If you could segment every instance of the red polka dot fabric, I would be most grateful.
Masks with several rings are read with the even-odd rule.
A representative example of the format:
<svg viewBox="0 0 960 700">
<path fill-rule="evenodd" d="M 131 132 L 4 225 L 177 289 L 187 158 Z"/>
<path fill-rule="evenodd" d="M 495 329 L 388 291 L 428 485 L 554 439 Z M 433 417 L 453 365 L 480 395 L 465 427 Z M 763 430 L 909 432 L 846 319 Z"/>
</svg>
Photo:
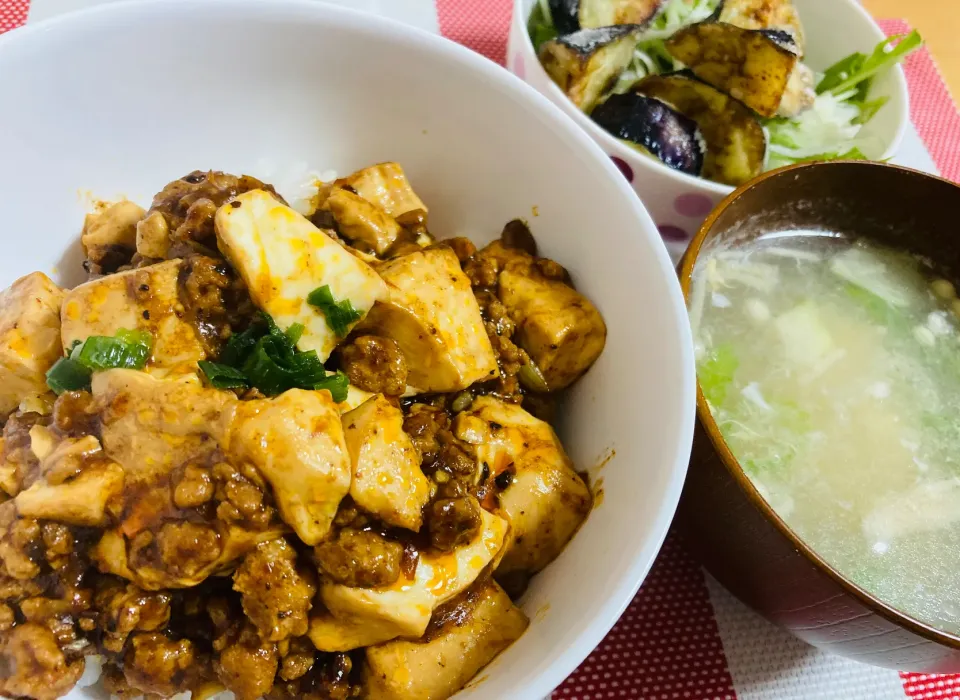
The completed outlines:
<svg viewBox="0 0 960 700">
<path fill-rule="evenodd" d="M 0 0 L 0 33 L 13 29 L 23 24 L 26 20 L 29 7 L 29 0 Z"/>
<path fill-rule="evenodd" d="M 960 675 L 931 675 L 925 674 L 903 673 L 901 676 L 907 696 L 913 700 L 957 700 L 960 696 Z"/>
<path fill-rule="evenodd" d="M 732 699 L 736 697 L 702 571 L 684 550 L 675 536 L 670 536 L 666 542 L 644 585 L 613 630 L 572 676 L 554 694 L 554 699 L 598 700 L 641 697 L 650 700 L 671 700 L 675 698 L 703 698 Z"/>
</svg>

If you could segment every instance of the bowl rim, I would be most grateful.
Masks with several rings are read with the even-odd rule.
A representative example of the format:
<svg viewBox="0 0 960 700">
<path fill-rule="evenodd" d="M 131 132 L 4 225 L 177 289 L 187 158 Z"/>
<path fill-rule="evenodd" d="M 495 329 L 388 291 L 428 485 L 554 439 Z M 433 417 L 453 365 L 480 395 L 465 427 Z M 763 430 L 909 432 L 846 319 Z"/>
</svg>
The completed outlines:
<svg viewBox="0 0 960 700">
<path fill-rule="evenodd" d="M 900 628 L 906 629 L 929 641 L 955 649 L 960 649 L 960 636 L 945 632 L 900 611 L 877 596 L 856 585 L 825 560 L 809 545 L 794 532 L 769 504 L 746 474 L 721 432 L 708 405 L 698 379 L 696 390 L 697 418 L 699 425 L 703 427 L 726 470 L 746 495 L 748 500 L 803 557 L 821 573 L 825 575 L 868 610 Z M 685 300 L 689 303 L 693 272 L 703 247 L 719 217 L 733 204 L 755 187 L 769 179 L 792 176 L 798 171 L 814 168 L 832 167 L 838 165 L 890 169 L 944 183 L 960 188 L 958 184 L 939 176 L 903 166 L 872 161 L 852 160 L 840 160 L 827 162 L 796 164 L 768 172 L 738 188 L 715 207 L 700 227 L 690 244 L 680 263 L 679 277 Z"/>
<path fill-rule="evenodd" d="M 57 15 L 0 35 L 0 59 L 21 46 L 30 46 L 47 34 L 79 31 L 122 20 L 141 22 L 153 12 L 187 13 L 200 7 L 229 8 L 250 20 L 268 16 L 291 20 L 304 19 L 340 29 L 387 37 L 405 47 L 425 48 L 441 60 L 456 64 L 458 70 L 473 73 L 526 106 L 526 111 L 599 166 L 637 223 L 627 235 L 644 237 L 649 251 L 666 287 L 671 316 L 676 320 L 680 381 L 676 389 L 680 397 L 680 414 L 677 421 L 677 439 L 667 442 L 668 480 L 652 518 L 654 524 L 622 577 L 608 590 L 597 614 L 583 626 L 574 644 L 547 653 L 545 668 L 517 690 L 517 698 L 540 700 L 561 684 L 595 649 L 626 610 L 649 573 L 665 541 L 679 502 L 691 452 L 696 416 L 694 394 L 696 384 L 693 345 L 683 294 L 672 262 L 650 214 L 610 158 L 591 137 L 565 115 L 564 111 L 532 86 L 489 59 L 441 35 L 389 18 L 344 6 L 309 0 L 119 0 Z"/>
<path fill-rule="evenodd" d="M 563 106 L 563 111 L 571 117 L 612 155 L 631 163 L 642 163 L 651 170 L 672 180 L 677 184 L 695 188 L 715 196 L 725 196 L 734 192 L 738 187 L 720 183 L 673 169 L 653 157 L 647 156 L 624 144 L 594 122 L 565 95 L 544 70 L 527 30 L 527 19 L 523 12 L 523 0 L 514 0 L 511 31 L 520 35 L 524 54 L 535 64 L 532 69 L 538 71 L 545 80 L 553 100 Z M 895 134 L 878 160 L 873 162 L 887 161 L 898 154 L 910 122 L 910 95 L 902 62 L 894 66 L 894 92 L 902 95 Z M 870 14 L 858 0 L 833 0 L 837 2 L 844 2 L 858 14 L 865 25 L 869 25 L 878 43 L 888 37 Z M 512 66 L 508 64 L 508 69 L 513 72 Z M 761 176 L 773 171 L 765 171 Z"/>
</svg>

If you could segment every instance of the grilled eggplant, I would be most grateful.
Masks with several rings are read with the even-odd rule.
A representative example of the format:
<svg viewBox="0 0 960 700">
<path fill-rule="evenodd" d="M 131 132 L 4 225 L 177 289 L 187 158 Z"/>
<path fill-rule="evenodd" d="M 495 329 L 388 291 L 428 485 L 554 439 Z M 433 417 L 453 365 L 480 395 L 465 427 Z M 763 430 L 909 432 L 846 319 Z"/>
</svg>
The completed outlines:
<svg viewBox="0 0 960 700">
<path fill-rule="evenodd" d="M 666 41 L 666 47 L 673 57 L 685 64 L 698 78 L 737 99 L 764 117 L 771 117 L 776 114 L 792 73 L 799 60 L 797 55 L 780 44 L 763 31 L 750 30 L 722 22 L 705 22 L 682 28 Z"/>
<path fill-rule="evenodd" d="M 580 29 L 593 28 L 630 24 L 646 25 L 657 15 L 665 3 L 665 0 L 550 0 L 549 5 L 554 24 L 561 35 L 574 32 Z"/>
<path fill-rule="evenodd" d="M 620 25 L 593 29 L 585 29 L 544 43 L 541 47 L 539 57 L 544 69 L 576 106 L 589 114 L 604 93 L 608 90 L 632 59 L 639 27 L 635 25 Z"/>
<path fill-rule="evenodd" d="M 690 175 L 700 175 L 704 160 L 704 140 L 696 122 L 673 109 L 660 100 L 631 92 L 613 95 L 595 108 L 592 117 L 595 122 L 614 136 L 657 158 L 670 167 Z"/>
<path fill-rule="evenodd" d="M 697 123 L 706 143 L 706 151 L 701 176 L 723 184 L 740 185 L 761 173 L 764 163 L 766 148 L 766 138 L 762 127 L 754 115 L 745 105 L 689 74 L 675 73 L 667 75 L 649 76 L 637 84 L 636 91 L 641 94 L 661 100 Z"/>
<path fill-rule="evenodd" d="M 790 36 L 798 54 L 802 57 L 804 52 L 804 34 L 799 15 L 792 0 L 722 0 L 721 4 L 714 16 L 715 20 L 751 30 L 773 30 Z"/>
</svg>

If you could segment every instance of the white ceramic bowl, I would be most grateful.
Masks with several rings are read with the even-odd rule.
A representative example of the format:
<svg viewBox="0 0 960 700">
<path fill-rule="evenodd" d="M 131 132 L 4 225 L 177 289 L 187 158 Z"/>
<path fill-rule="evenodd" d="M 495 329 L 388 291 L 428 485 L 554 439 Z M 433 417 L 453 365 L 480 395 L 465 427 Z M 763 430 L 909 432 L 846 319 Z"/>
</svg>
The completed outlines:
<svg viewBox="0 0 960 700">
<path fill-rule="evenodd" d="M 0 263 L 2 285 L 31 270 L 53 271 L 64 283 L 78 281 L 77 238 L 89 193 L 105 199 L 123 194 L 144 204 L 165 183 L 196 168 L 215 168 L 273 178 L 273 167 L 331 169 L 343 174 L 379 160 L 399 160 L 431 211 L 431 228 L 441 237 L 463 234 L 481 242 L 495 237 L 509 218 L 527 217 L 544 253 L 568 267 L 578 286 L 603 312 L 610 332 L 604 354 L 568 398 L 560 433 L 576 464 L 603 481 L 604 498 L 562 556 L 534 580 L 522 603 L 532 622 L 528 632 L 458 698 L 539 700 L 573 671 L 615 622 L 650 569 L 674 513 L 689 456 L 694 416 L 694 363 L 686 313 L 676 276 L 651 219 L 611 162 L 573 122 L 520 80 L 481 57 L 446 40 L 381 19 L 304 0 L 153 0 L 109 5 L 15 31 L 0 38 L 0 215 L 8 242 Z"/>
<path fill-rule="evenodd" d="M 551 80 L 539 63 L 527 30 L 527 20 L 537 0 L 515 0 L 513 8 L 507 56 L 508 68 L 558 105 L 582 127 L 616 163 L 642 200 L 656 223 L 673 258 L 677 260 L 711 209 L 733 191 L 732 187 L 679 172 L 627 146 L 598 126 L 575 106 Z M 793 0 L 805 29 L 806 49 L 805 62 L 816 70 L 822 70 L 855 51 L 870 53 L 886 36 L 857 0 Z M 871 93 L 872 97 L 887 96 L 890 100 L 861 131 L 858 144 L 867 157 L 878 160 L 894 157 L 909 123 L 908 89 L 902 69 L 897 67 L 876 80 Z"/>
</svg>

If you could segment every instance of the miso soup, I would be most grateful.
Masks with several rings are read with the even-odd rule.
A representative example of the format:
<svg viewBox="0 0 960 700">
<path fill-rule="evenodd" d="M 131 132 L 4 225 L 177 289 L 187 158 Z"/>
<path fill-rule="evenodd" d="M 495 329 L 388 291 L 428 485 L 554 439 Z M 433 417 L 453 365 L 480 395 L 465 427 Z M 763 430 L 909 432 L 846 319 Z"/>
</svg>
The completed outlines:
<svg viewBox="0 0 960 700">
<path fill-rule="evenodd" d="M 724 439 L 759 492 L 802 540 L 853 582 L 901 611 L 947 632 L 960 633 L 960 328 L 956 316 L 960 308 L 952 283 L 934 276 L 923 260 L 877 246 L 833 236 L 798 233 L 765 237 L 739 247 L 702 253 L 694 274 L 690 304 L 700 384 Z"/>
</svg>

